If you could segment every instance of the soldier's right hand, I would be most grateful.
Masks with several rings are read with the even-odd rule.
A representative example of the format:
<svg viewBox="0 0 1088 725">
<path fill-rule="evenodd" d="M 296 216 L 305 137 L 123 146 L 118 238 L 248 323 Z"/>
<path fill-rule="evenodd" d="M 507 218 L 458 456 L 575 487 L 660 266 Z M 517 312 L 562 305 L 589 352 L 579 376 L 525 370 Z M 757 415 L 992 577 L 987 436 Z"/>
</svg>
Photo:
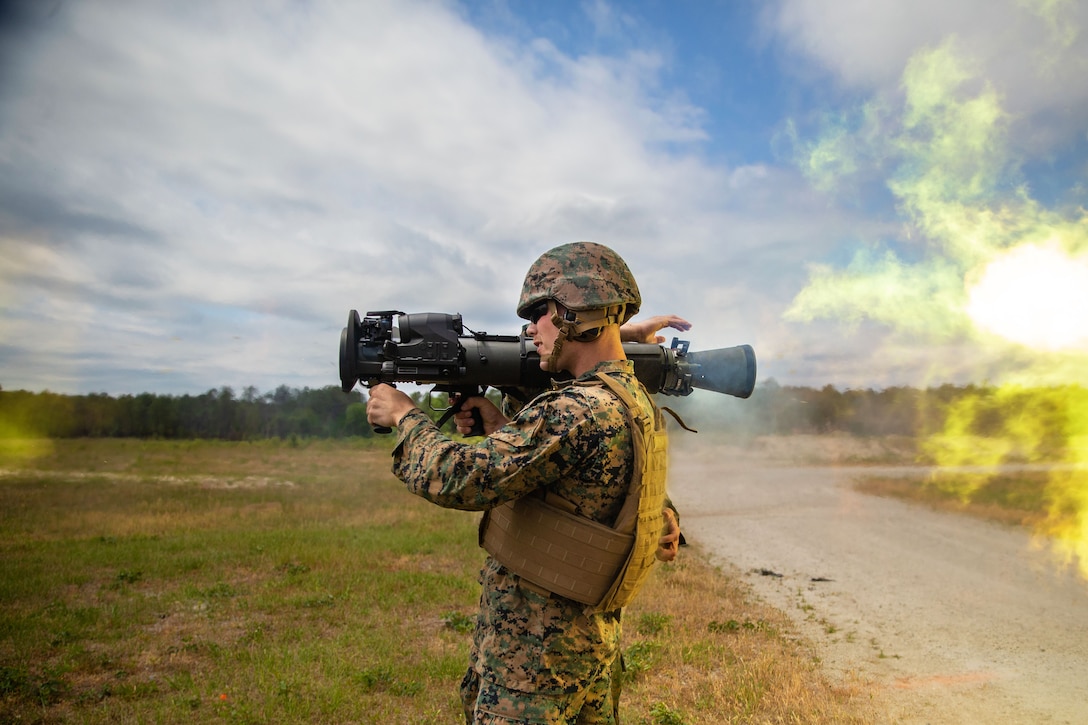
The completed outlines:
<svg viewBox="0 0 1088 725">
<path fill-rule="evenodd" d="M 459 411 L 453 415 L 453 420 L 460 435 L 468 435 L 474 424 L 472 410 L 478 410 L 481 417 L 485 436 L 489 435 L 503 426 L 509 421 L 491 401 L 481 396 L 473 396 L 464 400 Z"/>
</svg>

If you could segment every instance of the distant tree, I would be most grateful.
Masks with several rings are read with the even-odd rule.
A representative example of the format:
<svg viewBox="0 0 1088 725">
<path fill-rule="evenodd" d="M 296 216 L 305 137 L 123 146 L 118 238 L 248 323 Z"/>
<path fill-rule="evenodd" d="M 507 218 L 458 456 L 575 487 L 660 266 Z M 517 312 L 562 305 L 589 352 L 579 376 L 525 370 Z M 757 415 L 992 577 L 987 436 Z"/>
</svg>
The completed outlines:
<svg viewBox="0 0 1088 725">
<path fill-rule="evenodd" d="M 374 433 L 367 420 L 366 403 L 356 402 L 348 405 L 345 411 L 345 422 L 344 431 L 346 435 L 368 437 Z"/>
</svg>

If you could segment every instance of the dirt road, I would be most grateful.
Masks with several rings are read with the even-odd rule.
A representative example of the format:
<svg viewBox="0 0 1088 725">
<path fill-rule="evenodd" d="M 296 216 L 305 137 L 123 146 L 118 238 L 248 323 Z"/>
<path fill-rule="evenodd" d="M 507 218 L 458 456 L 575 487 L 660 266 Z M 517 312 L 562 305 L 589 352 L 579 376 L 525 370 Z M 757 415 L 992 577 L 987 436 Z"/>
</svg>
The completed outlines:
<svg viewBox="0 0 1088 725">
<path fill-rule="evenodd" d="M 813 643 L 830 677 L 872 682 L 887 723 L 1088 723 L 1088 586 L 1074 571 L 1062 570 L 1024 531 L 854 492 L 850 481 L 868 472 L 895 473 L 895 467 L 826 465 L 829 460 L 847 457 L 812 438 L 735 448 L 690 441 L 674 446 L 670 487 L 681 512 L 686 536 L 724 567 L 735 567 L 759 596 L 792 617 L 801 633 Z"/>
</svg>

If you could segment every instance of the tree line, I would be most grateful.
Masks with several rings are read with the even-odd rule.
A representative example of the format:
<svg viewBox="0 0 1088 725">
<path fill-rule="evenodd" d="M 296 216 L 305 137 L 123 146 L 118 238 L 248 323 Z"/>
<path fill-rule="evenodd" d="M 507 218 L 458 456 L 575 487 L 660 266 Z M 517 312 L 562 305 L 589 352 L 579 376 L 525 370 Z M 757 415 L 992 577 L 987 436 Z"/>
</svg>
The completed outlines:
<svg viewBox="0 0 1088 725">
<path fill-rule="evenodd" d="M 7 435 L 38 436 L 58 438 L 83 437 L 117 437 L 238 440 L 267 438 L 314 437 L 322 438 L 372 435 L 367 423 L 363 395 L 357 391 L 345 394 L 336 386 L 297 389 L 282 386 L 264 394 L 249 386 L 238 396 L 231 387 L 212 389 L 202 394 L 177 396 L 146 393 L 114 397 L 106 394 L 68 395 L 49 392 L 0 391 L 0 429 L 7 428 Z"/>
<path fill-rule="evenodd" d="M 934 436 L 971 436 L 1015 441 L 1035 451 L 1065 450 L 1088 439 L 1088 388 L 1074 384 L 1041 387 L 980 384 L 955 385 L 947 384 L 923 389 L 903 386 L 880 389 L 838 389 L 830 385 L 820 388 L 780 386 L 773 379 L 759 385 L 749 401 L 719 401 L 708 408 L 705 396 L 698 405 L 688 399 L 674 407 L 698 418 L 705 427 L 740 431 L 752 434 L 813 434 L 844 433 L 863 436 L 895 435 L 922 438 Z"/>
<path fill-rule="evenodd" d="M 930 388 L 840 389 L 830 385 L 819 388 L 778 385 L 773 379 L 761 383 L 748 401 L 700 391 L 686 398 L 659 397 L 659 403 L 675 410 L 695 428 L 734 431 L 752 435 L 849 433 L 856 435 L 929 435 L 947 428 L 952 420 L 963 432 L 978 435 L 999 435 L 1028 421 L 1036 436 L 1060 440 L 1074 434 L 1069 427 L 1084 421 L 1077 411 L 1088 410 L 1088 391 L 1078 385 L 1044 389 L 945 385 Z M 359 389 L 346 394 L 337 386 L 297 389 L 281 386 L 266 394 L 247 386 L 239 396 L 228 386 L 200 394 L 175 396 L 146 393 L 113 397 L 106 394 L 68 395 L 49 392 L 0 391 L 0 435 L 55 437 L 124 437 L 182 439 L 336 438 L 374 435 L 366 420 L 366 398 Z M 411 395 L 437 420 L 441 411 L 431 411 L 418 392 Z"/>
</svg>

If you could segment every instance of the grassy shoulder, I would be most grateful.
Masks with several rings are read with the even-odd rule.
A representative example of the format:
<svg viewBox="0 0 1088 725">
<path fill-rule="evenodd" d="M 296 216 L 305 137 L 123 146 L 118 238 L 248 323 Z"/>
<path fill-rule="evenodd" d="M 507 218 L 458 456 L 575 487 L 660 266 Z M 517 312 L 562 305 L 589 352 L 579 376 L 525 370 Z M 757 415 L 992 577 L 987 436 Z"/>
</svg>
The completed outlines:
<svg viewBox="0 0 1088 725">
<path fill-rule="evenodd" d="M 1006 474 L 989 474 L 973 472 L 932 472 L 920 473 L 916 476 L 869 476 L 859 480 L 855 487 L 865 493 L 896 498 L 928 506 L 935 509 L 960 513 L 999 523 L 1037 529 L 1052 509 L 1052 497 L 1048 492 L 1054 479 L 1049 472 L 1025 470 Z"/>
<path fill-rule="evenodd" d="M 1003 459 L 1005 465 L 940 465 L 932 447 L 917 439 L 899 436 L 859 437 L 841 434 L 822 436 L 805 435 L 758 437 L 747 445 L 765 459 L 779 461 L 786 465 L 854 466 L 861 473 L 853 487 L 864 493 L 895 498 L 943 510 L 1009 525 L 1020 526 L 1045 535 L 1061 536 L 1064 531 L 1078 529 L 1085 508 L 1086 468 L 1066 463 L 1079 457 L 1068 445 L 1036 449 L 1030 457 L 1010 446 Z M 956 439 L 955 446 L 961 450 L 976 449 L 983 452 L 979 458 L 991 459 L 986 449 L 995 445 L 992 440 L 976 436 Z M 875 473 L 864 476 L 865 466 L 895 465 L 904 469 L 893 475 Z M 731 444 L 727 439 L 714 444 L 718 450 Z"/>
<path fill-rule="evenodd" d="M 0 722 L 345 722 L 456 723 L 461 719 L 456 689 L 467 659 L 483 552 L 475 546 L 476 515 L 440 509 L 406 493 L 389 472 L 388 441 L 220 443 L 94 439 L 0 445 Z M 754 601 L 742 584 L 706 564 L 699 552 L 688 549 L 676 565 L 662 566 L 624 618 L 628 677 L 622 706 L 626 722 L 659 724 L 741 722 L 866 722 L 867 693 L 828 685 L 805 644 L 792 636 L 785 616 Z"/>
</svg>

